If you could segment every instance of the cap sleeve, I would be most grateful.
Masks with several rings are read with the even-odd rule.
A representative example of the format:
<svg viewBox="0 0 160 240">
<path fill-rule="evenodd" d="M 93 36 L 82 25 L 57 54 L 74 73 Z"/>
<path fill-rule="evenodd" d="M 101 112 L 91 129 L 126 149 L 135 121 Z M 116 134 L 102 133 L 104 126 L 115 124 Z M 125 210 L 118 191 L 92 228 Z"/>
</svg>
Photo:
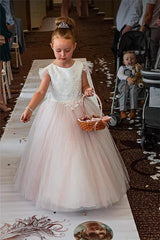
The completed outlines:
<svg viewBox="0 0 160 240">
<path fill-rule="evenodd" d="M 91 74 L 92 72 L 93 67 L 93 63 L 90 62 L 90 61 L 87 61 L 83 62 L 83 71 L 88 72 Z"/>
<path fill-rule="evenodd" d="M 48 68 L 46 66 L 45 68 L 41 68 L 39 69 L 39 73 L 40 79 L 42 79 L 44 75 L 49 74 Z"/>
<path fill-rule="evenodd" d="M 90 61 L 86 61 L 84 62 L 83 63 L 83 69 L 82 70 L 86 72 L 87 76 L 88 82 L 91 88 L 92 86 L 93 90 L 94 88 L 91 76 L 92 71 L 93 67 L 93 63 L 89 62 Z"/>
</svg>

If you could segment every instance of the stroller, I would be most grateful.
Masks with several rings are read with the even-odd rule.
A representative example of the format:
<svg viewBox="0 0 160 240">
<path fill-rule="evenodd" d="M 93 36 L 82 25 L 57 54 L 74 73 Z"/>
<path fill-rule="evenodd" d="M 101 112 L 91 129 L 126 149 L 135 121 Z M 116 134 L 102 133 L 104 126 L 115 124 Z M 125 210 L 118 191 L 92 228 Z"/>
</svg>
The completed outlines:
<svg viewBox="0 0 160 240">
<path fill-rule="evenodd" d="M 123 61 L 123 53 L 126 51 L 134 51 L 136 55 L 138 63 L 139 63 L 143 66 L 141 67 L 146 67 L 149 63 L 149 45 L 145 33 L 138 31 L 129 31 L 122 35 L 117 46 L 117 56 L 116 60 L 117 72 Z M 119 108 L 119 104 L 118 99 L 119 101 L 118 86 L 119 80 L 117 76 L 115 80 L 115 85 L 113 93 L 111 108 L 111 112 L 110 115 L 111 119 L 109 123 L 110 126 L 114 126 L 118 125 L 121 121 Z M 138 100 L 140 100 L 144 99 L 143 92 L 142 88 L 141 88 L 138 94 Z"/>
<path fill-rule="evenodd" d="M 160 69 L 158 69 L 158 64 L 160 64 L 160 54 L 158 55 L 155 67 L 155 69 L 149 70 L 144 70 L 140 72 L 142 72 L 143 80 L 146 86 L 145 88 L 146 92 L 145 101 L 143 107 L 142 120 L 142 124 L 141 137 L 142 135 L 141 143 L 142 149 L 146 151 L 151 151 L 155 149 L 156 149 L 159 140 L 160 128 Z"/>
</svg>

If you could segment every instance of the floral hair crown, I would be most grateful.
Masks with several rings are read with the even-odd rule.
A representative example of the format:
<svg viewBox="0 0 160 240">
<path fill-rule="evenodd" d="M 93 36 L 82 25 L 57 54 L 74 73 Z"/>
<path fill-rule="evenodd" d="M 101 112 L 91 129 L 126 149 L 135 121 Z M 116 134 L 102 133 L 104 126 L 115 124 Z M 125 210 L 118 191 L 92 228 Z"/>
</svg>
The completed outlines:
<svg viewBox="0 0 160 240">
<path fill-rule="evenodd" d="M 65 29 L 70 29 L 70 25 L 69 27 L 68 23 L 64 22 L 61 22 L 58 26 L 58 28 Z"/>
</svg>

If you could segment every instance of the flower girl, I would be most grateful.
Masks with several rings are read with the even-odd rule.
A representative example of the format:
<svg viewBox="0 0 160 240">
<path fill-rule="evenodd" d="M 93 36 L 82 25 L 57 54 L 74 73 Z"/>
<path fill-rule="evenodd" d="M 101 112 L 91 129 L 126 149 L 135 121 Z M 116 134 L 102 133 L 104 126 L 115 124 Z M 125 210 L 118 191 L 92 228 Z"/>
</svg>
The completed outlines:
<svg viewBox="0 0 160 240">
<path fill-rule="evenodd" d="M 37 207 L 41 207 L 55 211 L 74 211 L 101 208 L 106 207 L 120 200 L 126 192 L 128 188 L 128 175 L 120 154 L 117 149 L 108 128 L 102 130 L 90 132 L 83 131 L 77 123 L 77 118 L 82 116 L 82 96 L 84 93 L 87 97 L 85 104 L 87 113 L 99 114 L 99 107 L 92 100 L 94 91 L 91 85 L 89 85 L 87 77 L 88 68 L 86 63 L 72 58 L 73 53 L 76 47 L 75 34 L 75 24 L 72 18 L 56 18 L 56 28 L 52 35 L 51 44 L 55 57 L 54 61 L 39 72 L 42 80 L 38 89 L 23 113 L 21 117 L 21 121 L 25 122 L 29 121 L 33 112 L 43 99 L 50 84 L 51 94 L 52 96 L 45 99 L 42 103 L 35 118 L 30 131 L 26 148 L 22 157 L 16 178 L 16 185 L 28 200 L 34 201 Z"/>
</svg>

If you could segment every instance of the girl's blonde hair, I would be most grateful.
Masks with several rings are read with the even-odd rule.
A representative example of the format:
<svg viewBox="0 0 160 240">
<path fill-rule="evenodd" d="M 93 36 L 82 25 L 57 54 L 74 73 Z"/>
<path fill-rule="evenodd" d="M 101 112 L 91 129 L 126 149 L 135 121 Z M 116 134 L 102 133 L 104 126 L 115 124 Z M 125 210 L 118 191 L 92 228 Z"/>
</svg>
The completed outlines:
<svg viewBox="0 0 160 240">
<path fill-rule="evenodd" d="M 51 38 L 51 42 L 53 42 L 55 38 L 59 38 L 72 39 L 72 40 L 74 44 L 76 40 L 75 39 L 75 32 L 74 30 L 75 26 L 75 22 L 72 18 L 66 17 L 68 18 L 62 17 L 58 17 L 60 18 L 56 18 L 55 22 L 56 26 L 56 28 L 52 34 Z"/>
</svg>

